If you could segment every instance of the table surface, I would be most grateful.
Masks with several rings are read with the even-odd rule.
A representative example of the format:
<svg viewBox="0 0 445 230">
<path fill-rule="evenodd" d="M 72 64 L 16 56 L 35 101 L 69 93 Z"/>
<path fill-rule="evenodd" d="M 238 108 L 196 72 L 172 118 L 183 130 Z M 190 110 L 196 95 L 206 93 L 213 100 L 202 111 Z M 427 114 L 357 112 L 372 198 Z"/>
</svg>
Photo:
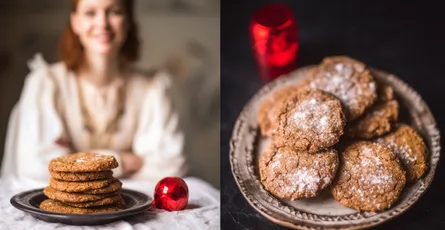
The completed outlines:
<svg viewBox="0 0 445 230">
<path fill-rule="evenodd" d="M 441 9 L 438 5 L 421 2 L 410 3 L 405 1 L 294 1 L 282 1 L 291 6 L 295 14 L 299 28 L 300 49 L 298 55 L 299 66 L 319 63 L 323 57 L 331 55 L 349 55 L 369 65 L 397 75 L 420 93 L 434 114 L 440 130 L 444 130 L 445 120 L 445 105 L 442 101 L 445 87 L 445 77 L 443 73 L 445 46 L 445 37 L 441 30 L 444 28 L 445 22 Z M 249 18 L 254 9 L 260 5 L 271 1 L 260 0 L 256 1 L 234 1 L 224 0 L 222 4 L 221 18 L 222 72 L 221 76 L 222 98 L 221 107 L 222 111 L 221 128 L 221 202 L 222 228 L 231 230 L 240 229 L 287 229 L 270 222 L 251 207 L 240 192 L 232 176 L 229 163 L 229 142 L 235 120 L 245 104 L 264 83 L 259 79 L 248 38 L 248 28 Z M 442 196 L 445 192 L 445 187 L 440 180 L 444 170 L 439 163 L 432 185 L 422 197 L 408 211 L 388 222 L 378 226 L 376 229 L 445 229 L 445 200 Z"/>
<path fill-rule="evenodd" d="M 163 210 L 151 209 L 134 216 L 103 225 L 91 226 L 75 226 L 58 223 L 49 223 L 35 218 L 29 214 L 17 209 L 10 204 L 10 198 L 19 193 L 33 189 L 46 187 L 48 183 L 14 179 L 12 178 L 0 178 L 0 229 L 29 230 L 42 230 L 55 229 L 72 230 L 76 229 L 91 230 L 102 230 L 121 229 L 130 230 L 179 229 L 190 230 L 188 229 L 212 230 L 220 228 L 220 192 L 207 183 L 197 178 L 183 178 L 189 187 L 189 202 L 185 210 L 169 212 Z M 146 181 L 126 180 L 122 180 L 123 188 L 135 190 L 143 193 L 153 198 L 153 192 L 156 184 Z"/>
</svg>

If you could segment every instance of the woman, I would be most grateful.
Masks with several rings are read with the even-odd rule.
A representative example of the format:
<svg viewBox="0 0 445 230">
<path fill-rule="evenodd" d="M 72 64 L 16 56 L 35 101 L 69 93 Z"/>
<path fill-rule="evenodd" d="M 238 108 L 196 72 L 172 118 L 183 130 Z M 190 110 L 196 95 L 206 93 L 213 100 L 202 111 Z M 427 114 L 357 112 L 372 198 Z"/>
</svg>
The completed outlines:
<svg viewBox="0 0 445 230">
<path fill-rule="evenodd" d="M 138 59 L 139 45 L 132 0 L 74 0 L 69 24 L 61 40 L 60 49 L 61 63 L 47 65 L 39 55 L 31 64 L 32 71 L 27 77 L 20 99 L 12 114 L 8 130 L 5 155 L 2 170 L 2 175 L 13 174 L 19 177 L 49 180 L 48 164 L 51 159 L 78 151 L 95 152 L 112 155 L 118 160 L 120 167 L 114 170 L 114 177 L 126 177 L 156 180 L 166 176 L 182 176 L 185 172 L 183 152 L 183 136 L 178 130 L 178 117 L 173 112 L 166 93 L 169 85 L 169 78 L 165 73 L 159 72 L 151 76 L 147 76 L 136 71 L 132 64 Z"/>
</svg>

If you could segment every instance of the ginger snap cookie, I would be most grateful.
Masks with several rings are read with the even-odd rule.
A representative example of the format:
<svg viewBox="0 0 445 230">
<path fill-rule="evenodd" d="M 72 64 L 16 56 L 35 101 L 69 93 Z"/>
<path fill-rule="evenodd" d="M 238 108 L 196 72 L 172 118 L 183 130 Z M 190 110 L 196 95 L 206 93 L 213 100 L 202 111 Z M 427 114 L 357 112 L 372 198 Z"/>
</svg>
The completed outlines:
<svg viewBox="0 0 445 230">
<path fill-rule="evenodd" d="M 399 106 L 398 102 L 395 100 L 391 100 L 386 102 L 382 102 L 371 108 L 369 112 L 368 111 L 364 117 L 358 119 L 350 125 L 347 126 L 346 132 L 350 137 L 355 138 L 365 139 L 369 140 L 383 135 L 389 132 L 391 128 L 398 118 Z"/>
<path fill-rule="evenodd" d="M 122 204 L 124 205 L 125 203 L 121 196 L 121 195 L 118 194 L 116 195 L 104 198 L 99 200 L 86 202 L 77 203 L 65 202 L 63 203 L 69 206 L 81 208 L 94 207 L 107 205 L 114 204 Z"/>
<path fill-rule="evenodd" d="M 105 187 L 96 189 L 92 189 L 84 191 L 83 192 L 83 193 L 88 194 L 104 194 L 116 192 L 121 190 L 122 188 L 122 182 L 117 179 L 115 179 L 111 184 Z"/>
<path fill-rule="evenodd" d="M 409 126 L 405 124 L 398 124 L 394 131 L 376 140 L 379 143 L 381 143 L 393 150 L 393 151 L 398 157 L 407 173 L 407 181 L 412 182 L 422 177 L 425 172 L 427 168 L 427 164 L 428 156 L 427 148 L 423 140 L 420 136 L 414 129 Z"/>
<path fill-rule="evenodd" d="M 73 193 L 69 193 L 56 190 L 48 185 L 43 191 L 43 192 L 48 198 L 59 201 L 64 202 L 77 203 L 93 201 L 104 199 L 104 198 L 116 195 L 116 193 L 99 194 L 95 194 Z"/>
<path fill-rule="evenodd" d="M 340 158 L 340 165 L 337 177 L 333 183 L 331 190 L 333 196 L 337 201 L 346 206 L 361 211 L 377 212 L 390 208 L 398 199 L 405 185 L 406 181 L 405 171 L 400 164 L 395 153 L 390 149 L 381 144 L 367 141 L 359 141 L 351 144 L 339 154 Z"/>
<path fill-rule="evenodd" d="M 270 193 L 278 197 L 295 200 L 304 198 L 315 197 L 325 188 L 330 185 L 334 178 L 339 164 L 338 156 L 336 150 L 332 149 L 323 150 L 317 153 L 312 154 L 305 152 L 300 152 L 288 147 L 277 147 L 271 144 L 261 156 L 259 163 L 261 182 Z"/>
<path fill-rule="evenodd" d="M 40 209 L 52 212 L 64 213 L 77 214 L 82 214 L 103 213 L 117 211 L 122 210 L 124 209 L 124 205 L 120 204 L 112 205 L 107 205 L 98 207 L 90 208 L 83 208 L 73 207 L 57 201 L 49 199 L 43 201 L 40 205 Z"/>
<path fill-rule="evenodd" d="M 308 90 L 289 98 L 280 109 L 280 114 L 277 121 L 278 122 L 275 141 L 277 145 L 287 145 L 299 151 L 306 151 L 313 153 L 332 146 L 337 143 L 340 137 L 343 133 L 346 122 L 340 101 L 331 94 L 317 90 Z"/>
<path fill-rule="evenodd" d="M 322 90 L 332 94 L 338 98 L 342 103 L 347 120 L 350 121 L 360 117 L 365 111 L 367 109 L 372 106 L 377 97 L 376 88 L 376 84 L 373 77 L 370 72 L 366 67 L 365 64 L 349 57 L 343 56 L 334 56 L 330 57 L 324 58 L 318 67 L 311 70 L 308 74 L 308 78 L 304 82 L 305 87 Z"/>
<path fill-rule="evenodd" d="M 93 153 L 89 153 L 79 152 L 81 153 L 76 153 L 56 158 L 50 161 L 49 166 L 49 171 L 64 172 L 81 172 L 104 171 L 108 171 L 118 167 L 118 163 L 116 159 L 112 156 L 108 155 Z"/>
<path fill-rule="evenodd" d="M 50 171 L 51 176 L 56 179 L 63 181 L 88 181 L 92 180 L 109 179 L 113 178 L 113 171 L 109 170 L 109 171 L 88 172 L 79 172 L 75 173 L 67 172 L 62 172 Z"/>
<path fill-rule="evenodd" d="M 69 181 L 63 181 L 52 178 L 51 177 L 49 184 L 50 186 L 56 190 L 64 192 L 82 192 L 86 191 L 102 189 L 107 188 L 111 190 L 113 188 L 118 187 L 122 184 L 121 183 L 118 179 L 112 178 L 114 179 L 95 180 L 91 181 L 77 181 L 73 182 Z M 110 187 L 113 183 L 114 187 Z"/>
<path fill-rule="evenodd" d="M 262 136 L 271 136 L 275 128 L 276 120 L 279 114 L 279 108 L 281 104 L 285 101 L 289 94 L 294 94 L 299 91 L 300 88 L 294 85 L 285 86 L 274 91 L 264 99 L 260 106 L 257 118 L 257 121 L 259 125 Z"/>
<path fill-rule="evenodd" d="M 399 106 L 398 102 L 394 99 L 392 87 L 382 83 L 378 82 L 377 84 L 378 88 L 378 98 L 374 105 L 369 109 L 365 113 L 365 115 L 353 121 L 347 125 L 346 129 L 346 133 L 349 137 L 362 139 L 369 140 L 383 135 L 389 132 L 395 123 L 398 119 L 399 113 Z"/>
</svg>

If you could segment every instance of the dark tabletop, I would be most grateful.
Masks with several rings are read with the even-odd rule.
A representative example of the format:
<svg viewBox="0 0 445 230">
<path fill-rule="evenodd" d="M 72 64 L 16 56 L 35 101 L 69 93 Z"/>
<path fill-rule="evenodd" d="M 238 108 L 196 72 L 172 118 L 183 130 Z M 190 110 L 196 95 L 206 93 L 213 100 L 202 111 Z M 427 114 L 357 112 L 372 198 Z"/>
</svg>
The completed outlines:
<svg viewBox="0 0 445 230">
<path fill-rule="evenodd" d="M 300 49 L 298 55 L 299 65 L 317 64 L 323 57 L 331 55 L 348 55 L 364 62 L 369 65 L 397 75 L 419 92 L 430 107 L 437 120 L 440 130 L 445 130 L 445 105 L 443 101 L 445 93 L 444 55 L 445 51 L 445 21 L 442 8 L 426 1 L 415 1 L 411 3 L 403 1 L 302 1 L 291 0 L 283 1 L 293 8 L 299 28 Z M 260 5 L 271 1 L 250 0 L 238 1 L 222 0 L 221 18 L 222 38 L 221 42 L 222 64 L 221 85 L 222 89 L 221 152 L 221 170 L 222 228 L 227 230 L 242 229 L 286 229 L 268 221 L 250 206 L 240 192 L 232 176 L 229 163 L 229 142 L 234 122 L 247 101 L 263 84 L 258 76 L 248 37 L 248 28 L 249 18 L 253 10 Z M 444 170 L 439 163 L 433 183 L 427 191 L 407 212 L 376 228 L 377 229 L 445 229 L 445 184 L 441 180 Z"/>
</svg>

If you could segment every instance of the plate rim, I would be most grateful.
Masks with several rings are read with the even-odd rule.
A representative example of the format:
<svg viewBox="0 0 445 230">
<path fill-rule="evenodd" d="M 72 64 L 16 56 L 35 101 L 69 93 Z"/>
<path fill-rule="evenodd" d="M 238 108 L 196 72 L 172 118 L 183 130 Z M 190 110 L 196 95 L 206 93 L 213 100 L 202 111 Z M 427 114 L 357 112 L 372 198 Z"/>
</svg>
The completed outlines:
<svg viewBox="0 0 445 230">
<path fill-rule="evenodd" d="M 123 188 L 121 189 L 121 193 L 135 193 L 146 198 L 145 202 L 138 206 L 134 206 L 127 209 L 116 211 L 104 213 L 80 214 L 74 214 L 54 212 L 43 210 L 39 208 L 29 205 L 22 204 L 22 203 L 17 201 L 18 198 L 26 194 L 33 193 L 39 193 L 43 194 L 43 188 L 37 188 L 24 191 L 16 194 L 10 198 L 10 204 L 17 209 L 30 214 L 35 215 L 42 215 L 49 216 L 52 218 L 60 218 L 73 217 L 77 219 L 84 219 L 93 217 L 107 217 L 107 219 L 112 219 L 121 217 L 125 217 L 131 215 L 150 209 L 152 200 L 149 196 L 141 192 L 135 190 Z"/>
<path fill-rule="evenodd" d="M 432 141 L 431 149 L 429 149 L 430 156 L 429 163 L 429 168 L 427 172 L 424 176 L 424 181 L 413 193 L 409 199 L 404 202 L 402 206 L 394 210 L 389 209 L 385 215 L 380 215 L 380 218 L 362 223 L 354 223 L 344 224 L 340 226 L 332 226 L 316 225 L 307 222 L 307 219 L 295 216 L 293 222 L 289 222 L 285 220 L 276 217 L 277 213 L 274 213 L 262 205 L 248 190 L 244 184 L 238 164 L 235 158 L 235 150 L 238 143 L 238 134 L 242 127 L 244 118 L 248 115 L 254 103 L 266 94 L 274 89 L 281 84 L 284 84 L 294 78 L 302 78 L 300 77 L 295 77 L 296 73 L 309 70 L 317 65 L 308 65 L 300 67 L 295 70 L 276 79 L 262 86 L 250 99 L 244 106 L 237 118 L 233 127 L 232 134 L 229 144 L 230 145 L 229 158 L 232 175 L 241 193 L 251 206 L 263 216 L 267 219 L 279 225 L 296 229 L 311 229 L 323 227 L 329 229 L 345 229 L 368 228 L 380 224 L 400 215 L 406 211 L 423 196 L 430 186 L 434 178 L 437 166 L 439 162 L 441 149 L 440 142 L 440 132 L 438 129 L 436 120 L 428 105 L 414 89 L 398 77 L 385 71 L 369 66 L 368 66 L 371 71 L 385 76 L 387 81 L 397 85 L 401 89 L 410 93 L 409 100 L 421 105 L 431 122 L 428 126 L 426 130 Z M 308 213 L 302 210 L 297 211 L 308 215 L 323 216 L 316 214 Z M 367 212 L 356 212 L 348 215 L 360 215 Z M 362 215 L 362 218 L 366 221 L 367 217 Z"/>
</svg>

